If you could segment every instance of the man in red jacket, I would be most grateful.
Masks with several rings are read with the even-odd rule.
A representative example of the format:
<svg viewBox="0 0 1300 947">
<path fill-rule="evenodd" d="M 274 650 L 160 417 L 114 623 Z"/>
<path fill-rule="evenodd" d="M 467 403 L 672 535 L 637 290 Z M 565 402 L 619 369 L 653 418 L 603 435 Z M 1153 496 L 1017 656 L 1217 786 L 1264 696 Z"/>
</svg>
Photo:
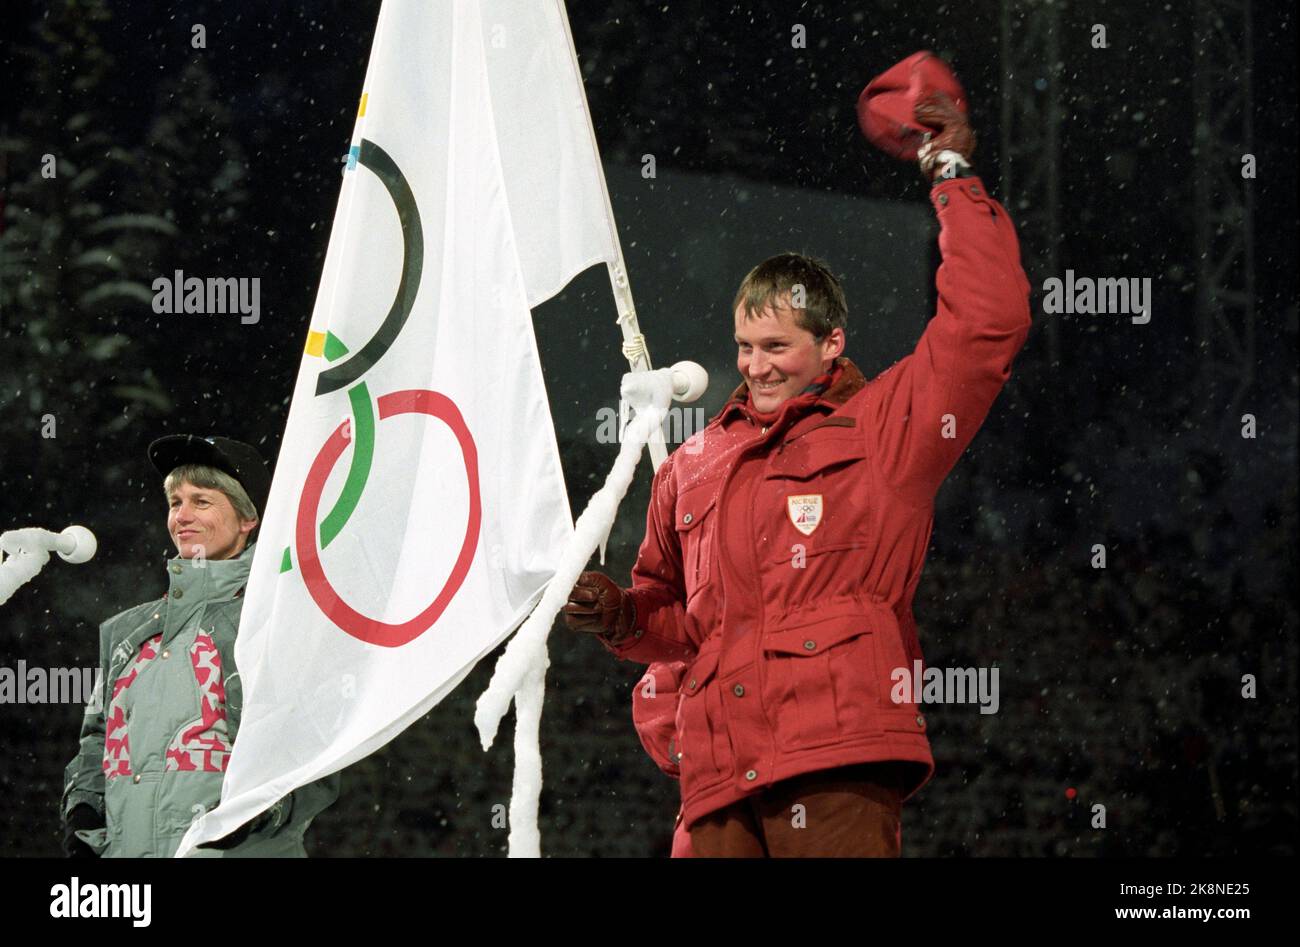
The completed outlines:
<svg viewBox="0 0 1300 947">
<path fill-rule="evenodd" d="M 695 856 L 899 855 L 901 804 L 929 779 L 934 767 L 921 708 L 891 700 L 892 672 L 922 658 L 911 608 L 930 538 L 934 496 L 1003 388 L 1030 327 L 1028 292 L 1013 223 L 968 166 L 975 139 L 963 113 L 941 96 L 916 107 L 916 118 L 936 132 L 919 157 L 941 228 L 937 311 L 913 352 L 869 382 L 843 354 L 847 311 L 839 283 L 820 262 L 792 253 L 768 259 L 745 277 L 733 305 L 741 384 L 718 416 L 663 463 L 654 478 L 645 534 L 628 590 L 597 572 L 584 573 L 564 610 L 569 626 L 594 634 L 614 655 L 637 662 L 688 661 L 676 701 L 674 757 L 680 769 L 684 821 Z"/>
</svg>

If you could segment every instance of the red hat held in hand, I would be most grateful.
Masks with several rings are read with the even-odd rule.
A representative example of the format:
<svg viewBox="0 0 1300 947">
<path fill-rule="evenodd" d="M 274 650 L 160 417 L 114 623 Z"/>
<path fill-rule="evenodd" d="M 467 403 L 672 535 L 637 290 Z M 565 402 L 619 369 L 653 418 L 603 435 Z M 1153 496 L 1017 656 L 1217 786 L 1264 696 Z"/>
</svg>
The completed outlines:
<svg viewBox="0 0 1300 947">
<path fill-rule="evenodd" d="M 914 115 L 917 105 L 939 93 L 947 96 L 964 117 L 968 113 L 967 99 L 962 87 L 946 63 L 932 52 L 920 51 L 906 58 L 870 81 L 859 97 L 857 109 L 860 130 L 870 142 L 888 154 L 903 160 L 915 160 L 927 133 L 933 133 L 934 129 L 919 123 Z"/>
</svg>

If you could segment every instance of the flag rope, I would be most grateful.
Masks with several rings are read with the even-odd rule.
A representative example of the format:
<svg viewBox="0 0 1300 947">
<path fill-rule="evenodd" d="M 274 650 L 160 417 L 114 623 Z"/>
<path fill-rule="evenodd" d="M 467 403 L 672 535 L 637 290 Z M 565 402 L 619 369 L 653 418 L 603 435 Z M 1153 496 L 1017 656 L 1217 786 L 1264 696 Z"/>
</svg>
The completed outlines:
<svg viewBox="0 0 1300 947">
<path fill-rule="evenodd" d="M 477 702 L 474 719 L 484 751 L 490 748 L 512 699 L 516 701 L 515 768 L 510 813 L 509 857 L 540 857 L 540 837 L 536 819 L 542 779 L 538 738 L 545 672 L 549 664 L 545 639 L 585 565 L 608 534 L 620 504 L 632 481 L 639 458 L 653 431 L 660 430 L 674 391 L 671 368 L 646 372 L 630 372 L 623 377 L 620 394 L 636 410 L 604 485 L 594 494 L 577 521 L 541 601 L 510 642 L 496 666 L 492 680 Z"/>
</svg>

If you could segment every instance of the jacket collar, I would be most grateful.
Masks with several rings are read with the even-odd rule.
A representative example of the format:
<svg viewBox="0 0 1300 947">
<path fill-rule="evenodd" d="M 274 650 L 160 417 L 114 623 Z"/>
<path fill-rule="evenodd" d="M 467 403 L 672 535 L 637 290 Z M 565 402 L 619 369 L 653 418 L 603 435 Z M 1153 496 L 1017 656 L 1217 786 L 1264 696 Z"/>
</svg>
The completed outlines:
<svg viewBox="0 0 1300 947">
<path fill-rule="evenodd" d="M 791 412 L 801 414 L 815 405 L 825 405 L 833 411 L 839 408 L 866 386 L 866 378 L 848 357 L 841 356 L 835 359 L 830 376 L 830 385 L 823 390 L 811 386 L 802 393 L 788 400 L 778 410 L 778 422 Z M 718 422 L 725 422 L 735 415 L 752 416 L 747 387 L 742 381 L 717 417 Z"/>
<path fill-rule="evenodd" d="M 169 585 L 167 596 L 171 600 L 202 602 L 227 600 L 236 597 L 246 584 L 251 568 L 256 543 L 251 543 L 236 558 L 222 560 L 199 560 L 176 557 L 169 559 L 167 565 Z"/>
<path fill-rule="evenodd" d="M 152 613 L 119 644 L 114 661 L 124 661 L 136 653 L 143 642 L 154 635 L 161 635 L 165 645 L 207 604 L 233 600 L 241 595 L 250 573 L 256 543 L 247 546 L 240 556 L 227 560 L 204 560 L 200 562 L 179 557 L 167 559 L 168 589 Z"/>
</svg>

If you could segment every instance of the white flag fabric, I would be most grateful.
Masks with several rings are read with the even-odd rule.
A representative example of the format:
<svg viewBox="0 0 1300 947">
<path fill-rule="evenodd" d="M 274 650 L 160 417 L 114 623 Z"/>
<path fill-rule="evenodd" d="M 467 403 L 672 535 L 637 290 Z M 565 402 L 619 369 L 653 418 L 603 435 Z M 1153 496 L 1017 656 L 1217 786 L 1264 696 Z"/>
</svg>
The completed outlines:
<svg viewBox="0 0 1300 947">
<path fill-rule="evenodd" d="M 385 0 L 381 10 L 320 286 L 248 586 L 236 651 L 245 704 L 219 807 L 196 821 L 177 852 L 225 835 L 292 790 L 370 754 L 430 709 L 523 620 L 540 596 L 573 529 L 529 311 L 588 266 L 617 258 L 614 232 L 561 0 Z"/>
</svg>

